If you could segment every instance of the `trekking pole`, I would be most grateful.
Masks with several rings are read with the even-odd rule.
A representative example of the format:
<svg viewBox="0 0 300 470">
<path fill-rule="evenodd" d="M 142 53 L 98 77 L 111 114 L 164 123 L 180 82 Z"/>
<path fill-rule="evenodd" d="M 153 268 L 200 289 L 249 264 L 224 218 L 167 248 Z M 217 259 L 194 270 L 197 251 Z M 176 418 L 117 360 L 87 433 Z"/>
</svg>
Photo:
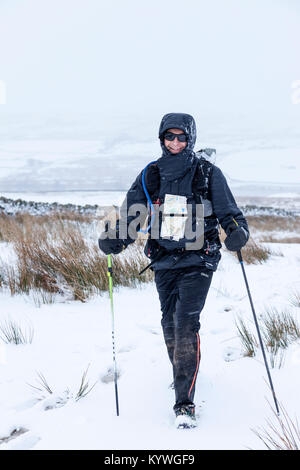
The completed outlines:
<svg viewBox="0 0 300 470">
<path fill-rule="evenodd" d="M 112 269 L 111 256 L 109 253 L 108 258 L 108 271 L 107 271 L 109 283 L 109 288 L 110 300 L 112 319 L 112 348 L 113 352 L 114 374 L 115 393 L 116 403 L 116 413 L 118 417 L 119 415 L 119 406 L 118 397 L 117 376 L 117 370 L 116 361 L 115 348 L 114 327 L 114 314 L 113 299 L 112 278 Z"/>
<path fill-rule="evenodd" d="M 247 280 L 243 263 L 242 255 L 240 250 L 237 251 L 238 258 L 240 262 L 247 290 L 250 303 L 254 319 L 255 324 L 257 331 L 261 348 L 268 377 L 276 409 L 278 417 L 280 414 L 279 409 L 275 392 L 273 385 L 271 376 L 265 352 L 261 335 L 254 307 L 251 296 L 250 291 Z"/>
</svg>

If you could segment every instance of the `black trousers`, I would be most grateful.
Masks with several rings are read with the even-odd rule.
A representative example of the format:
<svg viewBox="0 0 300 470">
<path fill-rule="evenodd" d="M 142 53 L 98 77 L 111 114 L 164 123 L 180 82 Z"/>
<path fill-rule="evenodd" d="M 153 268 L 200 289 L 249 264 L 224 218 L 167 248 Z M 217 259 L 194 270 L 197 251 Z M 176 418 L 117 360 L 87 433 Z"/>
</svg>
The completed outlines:
<svg viewBox="0 0 300 470">
<path fill-rule="evenodd" d="M 203 267 L 192 267 L 188 268 L 155 271 L 155 281 L 160 300 L 162 315 L 161 323 L 169 357 L 173 368 L 173 373 L 175 393 L 175 401 L 174 410 L 184 404 L 193 404 L 196 381 L 201 356 L 200 351 L 200 343 L 199 334 L 200 324 L 199 320 L 200 314 L 204 306 L 208 291 L 211 283 L 213 272 Z"/>
</svg>

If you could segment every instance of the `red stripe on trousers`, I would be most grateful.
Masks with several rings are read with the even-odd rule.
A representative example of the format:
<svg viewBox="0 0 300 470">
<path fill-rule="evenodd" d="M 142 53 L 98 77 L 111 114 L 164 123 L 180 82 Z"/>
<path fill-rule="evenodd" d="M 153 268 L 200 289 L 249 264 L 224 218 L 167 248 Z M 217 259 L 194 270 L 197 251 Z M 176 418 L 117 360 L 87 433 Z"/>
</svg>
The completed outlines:
<svg viewBox="0 0 300 470">
<path fill-rule="evenodd" d="M 200 334 L 196 333 L 197 337 L 197 364 L 192 384 L 189 390 L 188 396 L 190 397 L 191 392 L 193 387 L 195 383 L 196 378 L 199 366 L 200 354 L 199 355 L 200 349 L 200 344 L 199 335 Z"/>
</svg>

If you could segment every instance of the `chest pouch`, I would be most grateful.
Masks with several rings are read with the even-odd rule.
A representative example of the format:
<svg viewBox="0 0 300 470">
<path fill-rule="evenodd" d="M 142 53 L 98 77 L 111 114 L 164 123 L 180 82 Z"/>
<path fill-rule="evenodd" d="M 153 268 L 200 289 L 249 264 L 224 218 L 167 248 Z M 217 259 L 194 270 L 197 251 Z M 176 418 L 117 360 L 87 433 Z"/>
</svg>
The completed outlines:
<svg viewBox="0 0 300 470">
<path fill-rule="evenodd" d="M 169 194 L 165 194 L 165 198 L 162 213 L 161 238 L 167 238 L 171 240 L 179 241 L 180 239 L 184 238 L 185 230 L 186 223 L 188 214 L 187 203 L 187 198 L 184 196 Z"/>
</svg>

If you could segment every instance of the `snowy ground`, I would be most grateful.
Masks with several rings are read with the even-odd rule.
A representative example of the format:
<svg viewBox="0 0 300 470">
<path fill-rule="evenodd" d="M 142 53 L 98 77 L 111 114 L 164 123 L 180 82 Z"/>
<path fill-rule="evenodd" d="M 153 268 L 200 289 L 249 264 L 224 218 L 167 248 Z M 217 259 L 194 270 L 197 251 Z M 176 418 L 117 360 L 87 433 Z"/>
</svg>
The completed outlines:
<svg viewBox="0 0 300 470">
<path fill-rule="evenodd" d="M 52 203 L 56 202 L 60 204 L 75 204 L 83 206 L 87 204 L 93 205 L 108 206 L 115 205 L 120 206 L 124 199 L 126 194 L 125 191 L 60 191 L 47 192 L 40 191 L 38 192 L 1 192 L 0 197 L 2 196 L 12 200 L 21 199 L 25 201 L 31 201 L 47 203 Z"/>
<path fill-rule="evenodd" d="M 244 358 L 241 354 L 241 344 L 235 328 L 235 319 L 240 315 L 251 322 L 252 316 L 239 263 L 227 252 L 223 252 L 223 257 L 212 284 L 205 307 L 201 315 L 201 347 L 202 355 L 195 396 L 199 425 L 193 430 L 175 430 L 172 407 L 175 393 L 169 387 L 172 377 L 160 325 L 160 308 L 155 286 L 151 283 L 139 289 L 121 288 L 114 293 L 117 360 L 120 373 L 119 388 L 120 416 L 116 417 L 114 387 L 108 370 L 112 368 L 111 323 L 110 305 L 107 294 L 95 298 L 84 304 L 77 302 L 63 302 L 37 307 L 32 296 L 11 296 L 1 292 L 1 319 L 14 318 L 34 328 L 33 344 L 18 346 L 1 344 L 0 379 L 0 439 L 6 437 L 16 428 L 24 428 L 28 431 L 11 440 L 0 445 L 0 449 L 244 449 L 264 449 L 263 445 L 250 429 L 265 425 L 265 419 L 273 415 L 266 399 L 272 404 L 262 357 Z M 272 249 L 281 251 L 285 256 L 273 256 L 266 264 L 245 266 L 257 314 L 263 312 L 266 305 L 289 309 L 299 316 L 299 309 L 290 305 L 291 290 L 299 288 L 300 245 L 269 244 Z M 299 374 L 300 344 L 296 343 L 287 350 L 283 367 L 271 370 L 278 397 L 292 416 L 300 414 L 299 396 L 300 379 Z M 89 364 L 88 377 L 90 385 L 97 384 L 87 396 L 76 402 L 74 396 L 78 390 L 82 375 Z M 43 398 L 29 384 L 38 386 L 37 370 L 44 375 L 54 393 Z"/>
<path fill-rule="evenodd" d="M 111 318 L 108 294 L 83 303 L 57 299 L 56 303 L 38 307 L 38 300 L 33 295 L 12 297 L 0 290 L 0 320 L 14 319 L 34 328 L 33 343 L 23 346 L 6 345 L 0 341 L 0 449 L 228 449 L 265 448 L 251 429 L 263 426 L 272 413 L 266 399 L 273 405 L 262 357 L 242 358 L 242 346 L 234 323 L 238 315 L 252 322 L 252 315 L 239 263 L 228 253 L 224 252 L 219 269 L 216 273 L 202 315 L 200 335 L 202 356 L 195 395 L 199 426 L 190 431 L 174 429 L 172 375 L 160 325 L 160 307 L 154 283 L 137 289 L 121 288 L 114 293 L 117 360 L 120 373 L 119 385 L 120 416 L 116 417 L 114 387 L 109 371 L 112 367 Z M 81 204 L 120 205 L 125 192 L 103 192 L 99 189 L 127 189 L 141 169 L 150 161 L 160 157 L 156 120 L 144 122 L 104 122 L 74 121 L 70 118 L 34 119 L 12 116 L 11 121 L 4 117 L 0 132 L 0 196 L 37 201 Z M 300 192 L 298 180 L 300 139 L 298 122 L 287 123 L 277 129 L 271 128 L 269 123 L 258 124 L 257 118 L 247 126 L 243 118 L 234 124 L 223 118 L 217 124 L 215 116 L 209 121 L 205 115 L 198 127 L 198 142 L 196 149 L 214 146 L 217 150 L 216 165 L 222 169 L 239 203 L 278 207 L 300 211 Z M 266 306 L 288 309 L 299 316 L 299 309 L 290 305 L 292 290 L 300 290 L 299 276 L 300 244 L 272 244 L 271 249 L 281 251 L 284 256 L 274 256 L 263 265 L 245 266 L 257 314 L 263 313 Z M 295 343 L 287 349 L 283 366 L 271 370 L 278 397 L 292 417 L 300 414 L 299 395 L 300 343 Z M 90 385 L 97 384 L 85 398 L 74 401 L 82 376 L 89 364 L 88 377 Z M 52 395 L 43 397 L 28 384 L 39 386 L 37 371 L 44 375 L 53 391 Z M 0 259 L 15 262 L 10 246 L 0 242 Z M 28 430 L 10 440 L 3 441 L 16 429 Z"/>
</svg>

